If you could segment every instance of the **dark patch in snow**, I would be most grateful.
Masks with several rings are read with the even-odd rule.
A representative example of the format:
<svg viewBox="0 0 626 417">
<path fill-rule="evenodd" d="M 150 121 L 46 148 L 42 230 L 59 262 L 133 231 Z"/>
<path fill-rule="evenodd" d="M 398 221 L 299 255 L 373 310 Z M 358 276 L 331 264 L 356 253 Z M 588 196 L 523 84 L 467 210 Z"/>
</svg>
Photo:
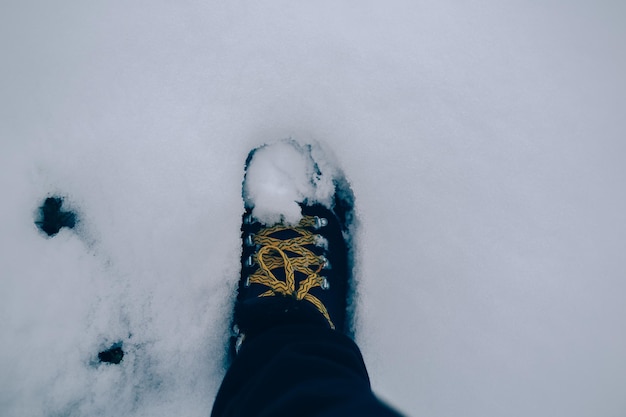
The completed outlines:
<svg viewBox="0 0 626 417">
<path fill-rule="evenodd" d="M 110 348 L 104 351 L 98 353 L 98 358 L 101 363 L 119 364 L 123 360 L 124 352 L 122 348 L 122 342 L 118 342 L 113 344 Z"/>
<path fill-rule="evenodd" d="M 59 232 L 61 228 L 66 227 L 72 229 L 77 225 L 77 215 L 72 211 L 66 211 L 62 210 L 64 201 L 63 197 L 53 196 L 47 198 L 39 208 L 37 218 L 35 219 L 35 223 L 40 230 L 50 237 L 54 236 Z"/>
</svg>

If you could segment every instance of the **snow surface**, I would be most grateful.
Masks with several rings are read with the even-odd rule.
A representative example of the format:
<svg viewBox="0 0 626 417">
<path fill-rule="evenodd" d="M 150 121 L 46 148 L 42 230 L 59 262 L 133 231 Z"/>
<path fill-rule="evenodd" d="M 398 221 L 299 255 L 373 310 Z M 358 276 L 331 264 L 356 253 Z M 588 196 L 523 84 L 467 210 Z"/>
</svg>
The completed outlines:
<svg viewBox="0 0 626 417">
<path fill-rule="evenodd" d="M 626 11 L 623 2 L 601 1 L 332 1 L 70 1 L 30 1 L 0 3 L 0 141 L 0 250 L 0 415 L 5 416 L 207 416 L 222 377 L 227 322 L 239 268 L 242 165 L 249 150 L 265 142 L 288 137 L 321 141 L 333 150 L 355 191 L 360 222 L 358 337 L 376 392 L 410 416 L 623 416 L 626 409 L 626 266 L 623 259 L 626 246 L 626 121 Z M 78 227 L 48 239 L 33 225 L 37 207 L 51 194 L 64 196 L 81 220 Z M 120 365 L 96 365 L 97 352 L 121 340 L 127 353 Z"/>
<path fill-rule="evenodd" d="M 243 198 L 247 205 L 252 208 L 252 216 L 262 223 L 272 225 L 282 222 L 293 225 L 297 224 L 302 218 L 301 209 L 299 203 L 313 204 L 318 203 L 330 208 L 335 190 L 334 181 L 338 170 L 332 166 L 330 160 L 321 150 L 319 144 L 301 144 L 293 139 L 272 142 L 255 150 L 247 168 L 243 183 Z M 314 160 L 313 153 L 318 154 L 318 161 Z"/>
</svg>

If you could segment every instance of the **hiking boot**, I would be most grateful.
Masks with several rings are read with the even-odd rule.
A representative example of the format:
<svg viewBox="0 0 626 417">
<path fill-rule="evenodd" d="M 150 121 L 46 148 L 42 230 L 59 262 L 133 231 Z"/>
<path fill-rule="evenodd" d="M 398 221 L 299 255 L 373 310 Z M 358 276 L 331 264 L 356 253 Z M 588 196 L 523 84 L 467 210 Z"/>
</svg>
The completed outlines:
<svg viewBox="0 0 626 417">
<path fill-rule="evenodd" d="M 347 311 L 352 266 L 350 249 L 353 198 L 345 179 L 336 172 L 332 178 L 326 178 L 332 185 L 334 192 L 325 202 L 316 201 L 315 188 L 306 195 L 300 195 L 302 201 L 288 201 L 290 207 L 272 204 L 294 188 L 302 189 L 324 176 L 311 154 L 311 149 L 290 141 L 253 150 L 248 157 L 244 182 L 245 211 L 242 218 L 241 234 L 242 243 L 241 271 L 234 314 L 234 346 L 237 351 L 244 340 L 275 326 L 296 324 L 320 326 L 346 333 L 351 332 L 350 315 Z M 281 168 L 276 172 L 265 172 L 284 166 L 284 157 L 291 161 L 303 156 L 302 164 L 291 165 L 295 172 L 286 172 Z M 282 196 L 258 196 L 258 190 L 250 190 L 251 184 L 270 193 L 279 190 Z M 289 183 L 295 177 L 302 182 L 307 175 L 318 176 L 305 184 Z M 256 165 L 263 168 L 263 173 L 252 172 L 256 157 L 262 160 Z M 267 197 L 271 204 L 262 208 L 255 206 Z M 294 206 L 300 213 L 294 215 Z M 256 152 L 263 148 L 262 155 Z M 256 192 L 256 198 L 250 198 Z"/>
</svg>

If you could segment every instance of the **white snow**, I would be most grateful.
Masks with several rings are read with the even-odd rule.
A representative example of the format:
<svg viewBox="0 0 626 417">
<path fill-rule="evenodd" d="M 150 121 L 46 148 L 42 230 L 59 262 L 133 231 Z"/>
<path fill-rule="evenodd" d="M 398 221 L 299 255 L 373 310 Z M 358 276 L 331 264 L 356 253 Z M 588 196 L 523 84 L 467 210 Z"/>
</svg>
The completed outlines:
<svg viewBox="0 0 626 417">
<path fill-rule="evenodd" d="M 243 165 L 250 148 L 289 136 L 303 143 L 318 141 L 331 149 L 354 188 L 360 224 L 358 338 L 376 392 L 407 414 L 417 416 L 623 416 L 626 405 L 626 266 L 623 253 L 626 246 L 626 78 L 626 9 L 621 2 L 548 0 L 543 2 L 459 1 L 200 1 L 30 1 L 0 3 L 0 197 L 0 416 L 207 416 L 221 380 L 228 319 L 239 268 Z M 63 195 L 82 220 L 78 228 L 47 239 L 33 225 L 36 208 L 51 194 Z M 94 366 L 98 351 L 122 340 L 127 354 L 120 365 Z M 287 186 L 292 197 L 301 189 Z"/>
<path fill-rule="evenodd" d="M 243 186 L 243 195 L 249 206 L 253 207 L 252 216 L 262 223 L 272 225 L 283 221 L 288 224 L 297 224 L 302 217 L 301 209 L 298 203 L 314 204 L 318 203 L 330 208 L 332 197 L 335 191 L 333 179 L 337 170 L 332 168 L 327 161 L 322 172 L 320 165 L 326 161 L 326 157 L 318 151 L 319 165 L 313 158 L 313 153 L 294 140 L 283 140 L 262 147 L 256 150 L 247 170 Z M 319 146 L 310 143 L 310 146 L 318 150 Z"/>
</svg>

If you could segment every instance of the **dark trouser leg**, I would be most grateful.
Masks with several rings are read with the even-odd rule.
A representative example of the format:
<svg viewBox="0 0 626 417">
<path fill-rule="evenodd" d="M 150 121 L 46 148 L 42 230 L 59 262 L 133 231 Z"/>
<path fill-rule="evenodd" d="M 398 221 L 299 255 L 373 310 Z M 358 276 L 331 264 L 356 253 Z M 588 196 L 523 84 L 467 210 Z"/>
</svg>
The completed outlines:
<svg viewBox="0 0 626 417">
<path fill-rule="evenodd" d="M 353 341 L 341 333 L 320 327 L 304 325 L 287 325 L 272 328 L 250 340 L 246 340 L 225 377 L 216 399 L 211 417 L 240 416 L 244 417 L 265 416 L 314 416 L 318 417 L 351 416 L 398 416 L 398 414 L 379 401 L 371 391 L 368 375 L 359 349 Z"/>
</svg>

